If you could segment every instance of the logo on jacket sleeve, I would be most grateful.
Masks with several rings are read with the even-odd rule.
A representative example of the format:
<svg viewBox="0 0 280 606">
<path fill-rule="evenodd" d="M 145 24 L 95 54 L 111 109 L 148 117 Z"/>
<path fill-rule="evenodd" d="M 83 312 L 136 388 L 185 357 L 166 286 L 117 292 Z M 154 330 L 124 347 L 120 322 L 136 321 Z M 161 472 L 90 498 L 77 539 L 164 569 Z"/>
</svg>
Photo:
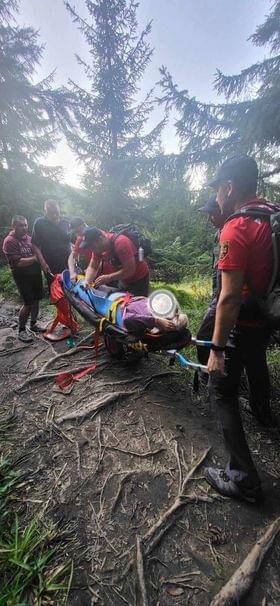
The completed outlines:
<svg viewBox="0 0 280 606">
<path fill-rule="evenodd" d="M 220 255 L 219 260 L 221 260 L 225 258 L 228 253 L 229 247 L 229 241 L 225 241 L 221 243 L 220 248 Z"/>
</svg>

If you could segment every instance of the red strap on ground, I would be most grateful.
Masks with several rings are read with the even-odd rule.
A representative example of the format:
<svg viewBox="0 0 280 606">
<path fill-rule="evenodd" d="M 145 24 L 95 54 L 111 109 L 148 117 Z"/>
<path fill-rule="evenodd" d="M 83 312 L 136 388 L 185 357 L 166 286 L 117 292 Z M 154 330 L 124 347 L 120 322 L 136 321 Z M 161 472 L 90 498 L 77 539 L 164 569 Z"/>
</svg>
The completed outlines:
<svg viewBox="0 0 280 606">
<path fill-rule="evenodd" d="M 84 376 L 85 376 L 91 373 L 96 369 L 97 365 L 96 361 L 95 363 L 89 366 L 83 370 L 75 374 L 71 373 L 66 373 L 68 372 L 58 374 L 56 377 L 56 383 L 59 387 L 62 390 L 69 386 L 74 382 L 77 381 Z"/>
<path fill-rule="evenodd" d="M 56 383 L 62 390 L 69 386 L 74 382 L 87 375 L 92 373 L 97 367 L 97 362 L 100 342 L 99 338 L 100 336 L 99 329 L 96 329 L 93 335 L 93 341 L 95 352 L 95 362 L 83 370 L 75 374 L 71 373 L 63 372 L 65 373 L 59 373 L 56 377 Z"/>
</svg>

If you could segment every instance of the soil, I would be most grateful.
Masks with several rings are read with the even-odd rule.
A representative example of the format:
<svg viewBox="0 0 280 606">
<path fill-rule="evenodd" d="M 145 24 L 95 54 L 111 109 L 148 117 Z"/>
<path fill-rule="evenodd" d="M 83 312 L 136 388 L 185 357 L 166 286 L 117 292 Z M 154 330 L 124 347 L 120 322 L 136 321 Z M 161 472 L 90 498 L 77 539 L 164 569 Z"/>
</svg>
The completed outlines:
<svg viewBox="0 0 280 606">
<path fill-rule="evenodd" d="M 188 483 L 185 493 L 195 495 L 191 502 L 186 501 L 155 548 L 144 559 L 144 574 L 149 606 L 206 606 L 243 560 L 269 523 L 280 514 L 279 435 L 278 430 L 266 430 L 257 425 L 243 405 L 242 410 L 247 437 L 262 479 L 265 496 L 264 503 L 256 506 L 218 497 L 203 479 L 203 467 L 206 463 L 222 466 L 226 460 L 222 442 L 216 427 L 216 421 L 210 409 L 205 388 L 196 396 L 192 391 L 192 373 L 169 367 L 160 355 L 153 355 L 134 364 L 112 361 L 101 346 L 94 372 L 61 391 L 52 377 L 20 387 L 25 381 L 39 372 L 45 362 L 57 352 L 66 351 L 69 346 L 64 342 L 54 347 L 38 336 L 33 344 L 25 346 L 16 339 L 16 307 L 11 303 L 3 303 L 0 309 L 1 407 L 1 421 L 8 420 L 3 450 L 26 471 L 30 482 L 23 496 L 23 514 L 28 520 L 39 514 L 57 523 L 65 538 L 63 561 L 74 561 L 74 575 L 68 602 L 69 606 L 143 604 L 136 575 L 135 554 L 136 537 L 142 537 L 172 504 L 178 493 L 180 478 L 184 477 L 208 446 L 212 448 L 206 460 Z M 279 565 L 280 561 L 280 536 L 268 554 L 246 599 L 242 602 L 245 606 L 280 605 Z M 65 371 L 94 361 L 94 351 L 85 349 L 53 362 L 46 372 Z M 121 392 L 120 396 L 107 402 L 99 411 L 90 410 L 106 396 Z M 275 390 L 273 408 L 277 407 L 278 394 Z M 72 415 L 72 420 L 63 420 L 64 415 Z"/>
</svg>

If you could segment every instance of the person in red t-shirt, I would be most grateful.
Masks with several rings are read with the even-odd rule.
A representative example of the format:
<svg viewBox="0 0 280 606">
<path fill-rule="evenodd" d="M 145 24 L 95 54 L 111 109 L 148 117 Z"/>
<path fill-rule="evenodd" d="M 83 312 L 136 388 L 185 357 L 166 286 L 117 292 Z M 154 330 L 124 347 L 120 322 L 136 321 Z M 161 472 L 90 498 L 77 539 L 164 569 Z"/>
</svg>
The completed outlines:
<svg viewBox="0 0 280 606">
<path fill-rule="evenodd" d="M 261 495 L 260 481 L 247 444 L 239 411 L 238 395 L 240 379 L 244 366 L 254 368 L 255 385 L 256 391 L 266 395 L 259 410 L 255 411 L 255 416 L 262 415 L 262 421 L 271 419 L 269 396 L 269 378 L 266 360 L 266 351 L 270 333 L 269 328 L 264 320 L 252 295 L 263 295 L 267 290 L 272 273 L 273 262 L 272 241 L 269 223 L 252 217 L 233 217 L 235 213 L 246 207 L 274 208 L 269 202 L 256 197 L 258 170 L 255 160 L 247 156 L 230 158 L 222 164 L 214 181 L 210 185 L 217 191 L 217 200 L 226 222 L 220 233 L 220 255 L 218 265 L 221 275 L 221 287 L 218 299 L 211 351 L 208 362 L 208 371 L 210 375 L 210 394 L 218 412 L 226 447 L 230 458 L 226 469 L 207 468 L 206 480 L 220 493 L 252 502 L 257 501 Z M 225 347 L 229 339 L 232 347 Z"/>
<path fill-rule="evenodd" d="M 148 296 L 149 284 L 149 268 L 146 260 L 140 261 L 138 258 L 138 250 L 130 238 L 123 234 L 118 235 L 101 230 L 95 227 L 87 229 L 84 234 L 84 240 L 80 248 L 89 248 L 93 251 L 94 255 L 86 271 L 86 281 L 89 283 L 94 281 L 97 288 L 102 285 L 117 284 L 126 290 L 137 296 Z"/>
</svg>

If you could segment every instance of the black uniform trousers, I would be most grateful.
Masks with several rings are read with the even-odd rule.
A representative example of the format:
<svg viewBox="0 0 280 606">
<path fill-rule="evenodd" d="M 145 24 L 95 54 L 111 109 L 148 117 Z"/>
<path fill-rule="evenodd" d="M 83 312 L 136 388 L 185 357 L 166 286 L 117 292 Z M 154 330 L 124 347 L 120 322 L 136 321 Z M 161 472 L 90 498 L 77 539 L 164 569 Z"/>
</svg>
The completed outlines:
<svg viewBox="0 0 280 606">
<path fill-rule="evenodd" d="M 270 391 L 270 385 L 268 369 L 266 359 L 266 351 L 270 336 L 268 328 L 251 328 L 238 326 L 232 332 L 230 341 L 233 347 L 229 347 L 226 352 L 225 358 L 226 376 L 210 376 L 209 388 L 211 404 L 216 411 L 226 447 L 229 454 L 229 460 L 226 471 L 230 479 L 245 486 L 256 486 L 260 481 L 250 453 L 245 436 L 239 410 L 238 394 L 240 381 L 243 370 L 246 368 L 250 385 L 250 393 L 251 406 L 256 413 L 266 410 L 269 405 Z"/>
</svg>

